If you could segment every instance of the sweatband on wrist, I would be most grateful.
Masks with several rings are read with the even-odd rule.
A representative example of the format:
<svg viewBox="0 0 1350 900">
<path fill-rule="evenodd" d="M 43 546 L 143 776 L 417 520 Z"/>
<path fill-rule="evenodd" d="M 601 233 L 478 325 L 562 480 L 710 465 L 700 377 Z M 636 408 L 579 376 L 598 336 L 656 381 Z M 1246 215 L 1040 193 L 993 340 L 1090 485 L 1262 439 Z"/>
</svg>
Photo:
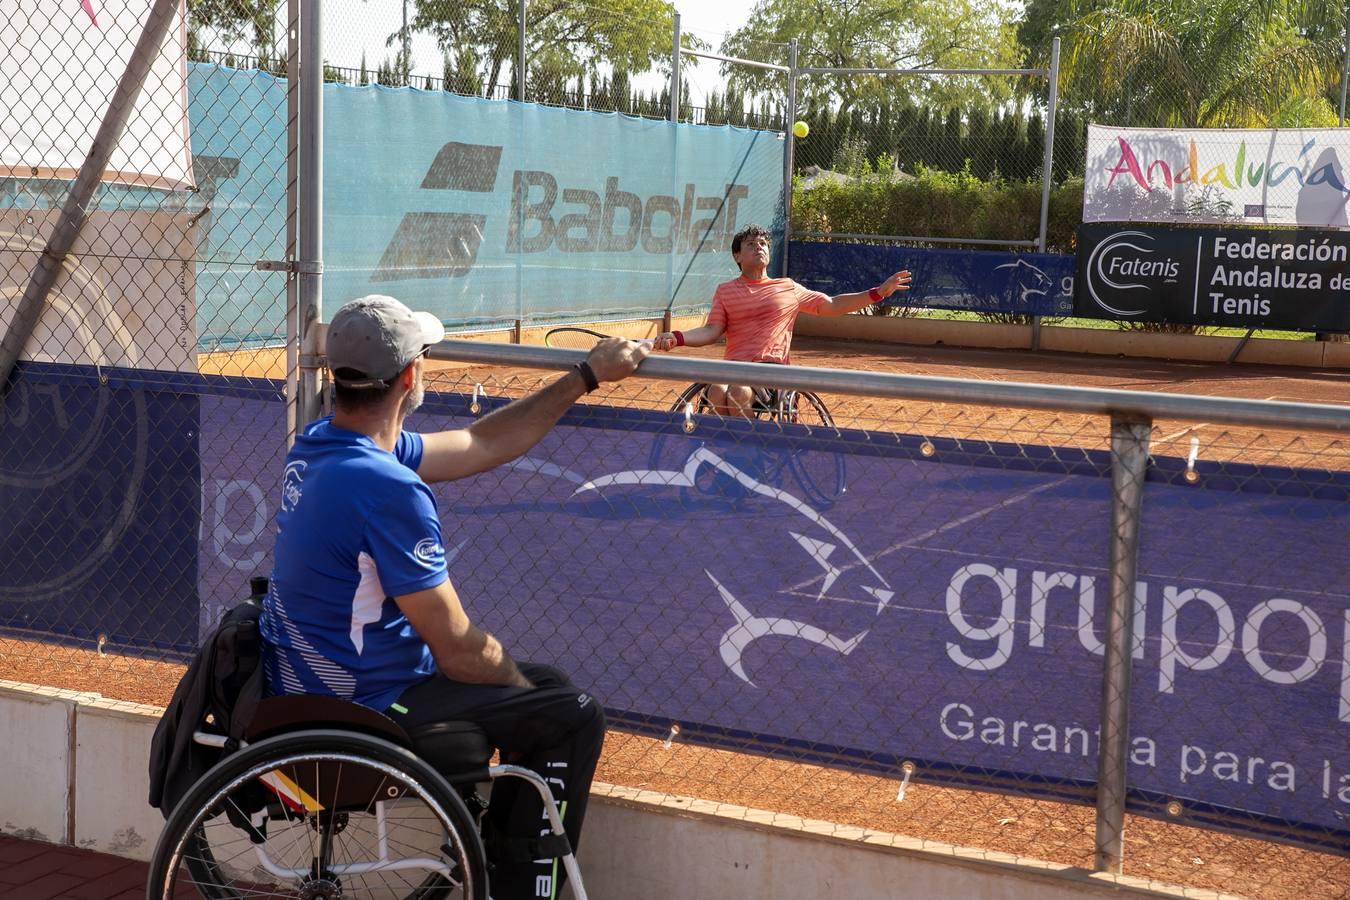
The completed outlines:
<svg viewBox="0 0 1350 900">
<path fill-rule="evenodd" d="M 593 370 L 585 360 L 576 364 L 574 368 L 582 379 L 585 386 L 585 392 L 588 393 L 592 392 L 598 388 L 600 383 L 596 375 Z"/>
<path fill-rule="evenodd" d="M 876 287 L 873 287 L 868 289 L 868 295 L 870 300 L 875 303 L 879 303 L 884 299 L 883 296 Z"/>
<path fill-rule="evenodd" d="M 685 338 L 682 331 L 672 331 L 672 334 L 675 340 L 676 346 L 685 346 Z"/>
</svg>

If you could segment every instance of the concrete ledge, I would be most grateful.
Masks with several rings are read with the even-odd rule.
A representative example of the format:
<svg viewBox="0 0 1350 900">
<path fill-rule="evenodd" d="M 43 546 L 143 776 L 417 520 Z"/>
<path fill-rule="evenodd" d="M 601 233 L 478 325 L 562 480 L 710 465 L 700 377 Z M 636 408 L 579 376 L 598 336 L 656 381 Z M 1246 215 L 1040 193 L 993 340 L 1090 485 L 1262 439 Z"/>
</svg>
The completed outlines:
<svg viewBox="0 0 1350 900">
<path fill-rule="evenodd" d="M 148 751 L 162 708 L 115 701 L 94 697 L 80 700 L 76 708 L 77 732 L 74 772 L 74 844 L 85 849 L 148 861 L 164 822 L 160 812 L 147 804 L 149 786 Z"/>
<path fill-rule="evenodd" d="M 75 705 L 81 693 L 0 681 L 0 732 L 5 743 L 3 757 L 6 761 L 6 789 L 0 803 L 0 831 L 21 837 L 55 843 L 70 844 L 72 837 L 71 779 L 74 756 Z"/>
<path fill-rule="evenodd" d="M 672 896 L 766 900 L 816 900 L 820 897 L 894 897 L 900 884 L 905 896 L 919 898 L 979 897 L 1005 900 L 1065 900 L 1113 895 L 1217 898 L 1213 892 L 1186 890 L 1138 879 L 1103 876 L 1066 866 L 726 804 L 596 783 L 580 858 L 590 895 L 598 900 L 664 900 Z M 9 762 L 12 787 L 0 799 L 0 830 L 23 837 L 79 846 L 137 859 L 148 860 L 162 825 L 160 814 L 147 805 L 149 743 L 161 708 L 109 700 L 96 695 L 0 681 L 0 751 Z"/>
<path fill-rule="evenodd" d="M 1028 350 L 1031 345 L 1031 332 L 1028 326 L 966 321 L 855 315 L 832 317 L 804 315 L 797 319 L 795 335 L 918 345 L 943 345 L 982 348 Z"/>
<path fill-rule="evenodd" d="M 796 324 L 796 335 L 924 346 L 942 345 L 973 348 L 1029 350 L 1031 345 L 1031 331 L 1028 326 L 966 321 L 889 317 L 851 316 L 832 318 L 801 316 Z M 1241 338 L 1046 326 L 1042 328 L 1040 348 L 1045 351 L 1207 362 L 1225 362 L 1240 342 Z M 1350 343 L 1253 339 L 1247 342 L 1236 361 L 1240 363 L 1339 369 L 1350 368 Z"/>
<path fill-rule="evenodd" d="M 1241 338 L 1161 333 L 1110 331 L 1095 329 L 1044 327 L 1041 332 L 1041 348 L 1045 350 L 1103 355 L 1115 355 L 1210 362 L 1225 362 L 1241 342 Z M 1321 368 L 1324 364 L 1322 343 L 1263 339 L 1250 339 L 1242 349 L 1237 361 L 1243 363 Z"/>
</svg>

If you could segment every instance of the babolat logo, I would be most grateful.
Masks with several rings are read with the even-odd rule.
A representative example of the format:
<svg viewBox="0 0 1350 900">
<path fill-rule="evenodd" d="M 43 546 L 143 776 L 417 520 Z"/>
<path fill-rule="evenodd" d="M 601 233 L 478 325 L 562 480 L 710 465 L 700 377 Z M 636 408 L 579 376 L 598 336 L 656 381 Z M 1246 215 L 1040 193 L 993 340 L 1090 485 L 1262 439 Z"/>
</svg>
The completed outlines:
<svg viewBox="0 0 1350 900">
<path fill-rule="evenodd" d="M 1087 289 L 1094 302 L 1105 311 L 1119 317 L 1134 317 L 1149 311 L 1149 300 L 1163 285 L 1176 283 L 1180 270 L 1179 261 L 1157 252 L 1153 236 L 1141 231 L 1121 231 L 1107 237 L 1093 249 L 1088 260 L 1085 280 Z"/>
<path fill-rule="evenodd" d="M 737 205 L 749 196 L 748 186 L 729 183 L 721 194 L 699 196 L 694 183 L 686 184 L 682 197 L 660 194 L 645 196 L 622 189 L 618 176 L 606 176 L 601 184 L 560 187 L 555 175 L 539 170 L 514 171 L 505 253 L 538 253 L 552 250 L 569 253 L 640 251 L 661 254 L 728 249 L 737 224 Z M 462 277 L 473 267 L 482 244 L 487 215 L 466 213 L 410 212 L 405 214 L 371 279 L 378 282 L 422 278 Z M 420 186 L 425 189 L 491 193 L 495 190 L 502 147 L 451 142 L 442 146 Z"/>
<path fill-rule="evenodd" d="M 467 274 L 475 262 L 482 240 L 486 216 L 466 213 L 410 212 L 405 215 L 371 279 L 376 282 L 422 278 L 458 277 Z M 475 145 L 451 142 L 442 147 L 422 181 L 421 188 L 489 193 L 494 189 L 502 150 L 500 146 Z"/>
</svg>

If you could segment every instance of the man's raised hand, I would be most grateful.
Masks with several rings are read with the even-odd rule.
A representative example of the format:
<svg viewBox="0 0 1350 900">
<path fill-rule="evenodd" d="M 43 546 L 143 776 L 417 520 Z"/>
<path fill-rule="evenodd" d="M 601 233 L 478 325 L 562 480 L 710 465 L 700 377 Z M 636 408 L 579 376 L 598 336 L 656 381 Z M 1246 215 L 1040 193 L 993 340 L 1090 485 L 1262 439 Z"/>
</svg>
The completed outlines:
<svg viewBox="0 0 1350 900">
<path fill-rule="evenodd" d="M 903 270 L 895 273 L 883 282 L 878 288 L 878 292 L 882 295 L 883 299 L 898 291 L 906 291 L 910 290 L 911 274 L 908 270 Z"/>
<path fill-rule="evenodd" d="M 615 337 L 602 340 L 594 346 L 588 354 L 587 361 L 599 382 L 613 382 L 621 380 L 634 372 L 640 363 L 651 351 L 651 346 L 647 341 L 637 342 Z"/>
</svg>

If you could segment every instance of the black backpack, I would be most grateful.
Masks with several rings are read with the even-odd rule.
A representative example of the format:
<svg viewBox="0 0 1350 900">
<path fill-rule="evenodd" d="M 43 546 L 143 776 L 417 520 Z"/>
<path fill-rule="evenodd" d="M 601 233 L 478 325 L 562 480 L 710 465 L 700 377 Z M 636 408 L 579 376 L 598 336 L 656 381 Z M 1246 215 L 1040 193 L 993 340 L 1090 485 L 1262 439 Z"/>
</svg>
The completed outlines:
<svg viewBox="0 0 1350 900">
<path fill-rule="evenodd" d="M 236 750 L 263 694 L 262 639 L 259 620 L 268 586 L 267 578 L 256 577 L 250 580 L 252 594 L 249 599 L 227 611 L 214 631 L 207 637 L 179 684 L 152 737 L 149 771 L 150 779 L 149 802 L 167 817 L 183 794 L 223 757 Z M 196 730 L 226 736 L 225 748 L 203 746 L 192 739 Z"/>
</svg>

